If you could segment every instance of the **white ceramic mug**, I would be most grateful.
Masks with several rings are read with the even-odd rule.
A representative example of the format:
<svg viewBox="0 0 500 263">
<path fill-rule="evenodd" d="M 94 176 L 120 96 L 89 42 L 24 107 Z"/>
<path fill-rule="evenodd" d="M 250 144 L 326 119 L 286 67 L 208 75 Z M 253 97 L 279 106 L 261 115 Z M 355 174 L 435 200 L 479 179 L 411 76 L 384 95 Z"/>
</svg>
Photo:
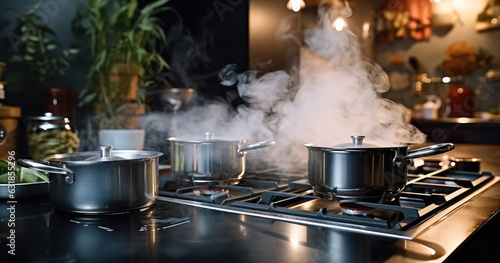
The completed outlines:
<svg viewBox="0 0 500 263">
<path fill-rule="evenodd" d="M 141 129 L 101 129 L 98 134 L 99 138 L 99 145 L 111 146 L 116 150 L 142 150 L 144 146 L 145 134 L 145 130 Z"/>
</svg>

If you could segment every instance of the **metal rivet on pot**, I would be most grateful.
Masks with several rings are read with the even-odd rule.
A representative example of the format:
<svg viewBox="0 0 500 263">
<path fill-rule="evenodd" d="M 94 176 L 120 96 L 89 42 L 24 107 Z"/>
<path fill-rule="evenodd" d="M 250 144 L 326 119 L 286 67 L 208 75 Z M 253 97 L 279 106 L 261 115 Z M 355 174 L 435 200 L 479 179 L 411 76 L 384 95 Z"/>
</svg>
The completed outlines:
<svg viewBox="0 0 500 263">
<path fill-rule="evenodd" d="M 73 184 L 74 182 L 74 178 L 72 174 L 69 174 L 65 176 L 64 179 L 65 183 L 69 184 Z"/>
</svg>

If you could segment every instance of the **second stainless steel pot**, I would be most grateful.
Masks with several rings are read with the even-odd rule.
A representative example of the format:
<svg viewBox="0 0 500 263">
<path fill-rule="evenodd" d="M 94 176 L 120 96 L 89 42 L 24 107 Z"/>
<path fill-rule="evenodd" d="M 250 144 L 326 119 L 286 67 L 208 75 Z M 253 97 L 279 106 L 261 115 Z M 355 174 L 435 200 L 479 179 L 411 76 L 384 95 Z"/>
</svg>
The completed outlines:
<svg viewBox="0 0 500 263">
<path fill-rule="evenodd" d="M 245 156 L 247 151 L 276 145 L 274 141 L 266 141 L 248 145 L 245 140 L 237 140 L 215 139 L 212 133 L 205 133 L 205 139 L 185 139 L 173 137 L 168 139 L 170 141 L 171 167 L 173 177 L 180 181 L 190 182 L 192 185 L 199 184 L 213 183 L 220 184 L 236 184 L 242 179 L 246 166 Z"/>
<path fill-rule="evenodd" d="M 388 202 L 394 200 L 402 190 L 407 182 L 408 165 L 411 159 L 434 155 L 452 150 L 455 146 L 450 143 L 437 144 L 408 152 L 411 145 L 407 144 L 389 145 L 373 145 L 363 144 L 364 136 L 352 136 L 354 143 L 335 147 L 322 147 L 309 144 L 304 145 L 308 148 L 308 179 L 316 194 L 325 198 L 341 201 L 355 201 Z"/>
<path fill-rule="evenodd" d="M 163 153 L 149 151 L 121 150 L 111 152 L 111 146 L 101 146 L 100 151 L 90 152 L 82 152 L 51 155 L 43 158 L 42 162 L 25 159 L 19 159 L 17 163 L 21 166 L 41 171 L 47 172 L 49 176 L 49 190 L 50 198 L 55 208 L 66 211 L 89 214 L 119 213 L 147 208 L 155 202 L 158 194 L 158 186 L 159 166 L 158 159 Z"/>
</svg>

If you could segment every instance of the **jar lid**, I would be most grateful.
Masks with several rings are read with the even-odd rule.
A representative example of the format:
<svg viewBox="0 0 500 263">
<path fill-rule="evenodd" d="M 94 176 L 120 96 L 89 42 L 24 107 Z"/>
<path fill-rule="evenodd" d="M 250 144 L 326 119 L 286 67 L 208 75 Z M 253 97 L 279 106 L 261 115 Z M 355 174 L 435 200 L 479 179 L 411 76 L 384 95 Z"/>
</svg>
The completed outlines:
<svg viewBox="0 0 500 263">
<path fill-rule="evenodd" d="M 69 119 L 66 117 L 60 116 L 56 116 L 49 112 L 48 112 L 43 115 L 45 116 L 33 116 L 26 118 L 29 120 L 39 120 L 52 121 L 63 120 L 67 122 L 69 122 Z"/>
</svg>

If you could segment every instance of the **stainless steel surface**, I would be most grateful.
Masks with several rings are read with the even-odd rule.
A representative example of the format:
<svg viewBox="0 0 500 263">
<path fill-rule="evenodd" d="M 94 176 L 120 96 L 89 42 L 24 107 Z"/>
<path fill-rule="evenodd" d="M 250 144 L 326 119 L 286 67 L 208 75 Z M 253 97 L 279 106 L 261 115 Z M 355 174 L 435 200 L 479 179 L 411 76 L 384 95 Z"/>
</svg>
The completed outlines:
<svg viewBox="0 0 500 263">
<path fill-rule="evenodd" d="M 58 167 L 49 165 L 45 163 L 33 160 L 25 159 L 19 159 L 17 162 L 20 166 L 28 168 L 35 170 L 54 174 L 58 174 L 65 175 L 64 177 L 64 181 L 68 184 L 72 184 L 74 181 L 74 173 L 72 170 L 65 167 Z"/>
<path fill-rule="evenodd" d="M 355 146 L 359 146 L 357 145 L 361 146 L 363 143 L 363 139 L 364 141 L 365 136 L 352 136 L 353 141 L 353 145 Z"/>
<path fill-rule="evenodd" d="M 65 174 L 71 174 L 75 173 L 72 170 L 65 167 L 61 167 L 53 166 L 43 162 L 27 159 L 19 159 L 17 162 L 18 165 L 34 170 L 50 173 L 61 174 L 67 175 Z"/>
<path fill-rule="evenodd" d="M 176 138 L 169 138 L 170 146 L 172 174 L 177 180 L 189 182 L 193 184 L 218 183 L 219 184 L 236 184 L 242 179 L 246 166 L 245 156 L 247 151 L 275 145 L 273 141 L 260 142 L 246 147 L 246 140 L 228 140 L 214 139 L 212 133 L 207 133 L 205 139 L 199 140 L 188 140 Z"/>
<path fill-rule="evenodd" d="M 114 215 L 93 215 L 85 216 L 53 210 L 51 202 L 37 198 L 16 203 L 16 256 L 9 256 L 5 247 L 0 258 L 15 262 L 206 262 L 285 262 L 289 263 L 364 262 L 404 262 L 408 263 L 475 262 L 496 262 L 500 256 L 497 239 L 500 234 L 500 177 L 484 175 L 488 178 L 471 187 L 462 187 L 467 191 L 445 196 L 459 201 L 450 203 L 432 203 L 427 207 L 415 209 L 420 216 L 428 212 L 430 216 L 403 230 L 369 227 L 353 223 L 334 222 L 284 214 L 283 207 L 270 206 L 265 210 L 255 210 L 238 207 L 233 203 L 224 205 L 184 200 L 174 197 L 160 197 L 147 211 Z M 456 151 L 451 152 L 455 156 L 475 156 L 481 158 L 483 170 L 499 171 L 500 146 L 457 145 Z M 3 202 L 0 211 L 0 238 L 6 239 L 8 232 L 9 204 Z M 419 186 L 437 185 L 425 179 Z M 315 198 L 324 204 L 334 201 Z M 447 160 L 447 153 L 438 157 Z M 252 176 L 248 173 L 242 183 Z M 446 187 L 455 187 L 446 181 Z M 249 196 L 259 195 L 255 192 Z M 237 186 L 222 186 L 232 188 Z"/>
<path fill-rule="evenodd" d="M 158 192 L 158 184 L 159 168 L 158 159 L 163 153 L 141 151 L 114 151 L 114 155 L 122 156 L 123 159 L 87 161 L 89 157 L 96 156 L 96 152 L 86 152 L 49 156 L 44 159 L 48 164 L 22 159 L 18 160 L 18 164 L 24 167 L 48 172 L 49 180 L 49 192 L 51 200 L 55 207 L 62 210 L 80 213 L 98 214 L 103 213 L 117 213 L 141 209 L 148 207 L 155 202 Z"/>
<path fill-rule="evenodd" d="M 429 156 L 449 151 L 454 148 L 453 144 L 448 143 L 429 146 L 408 152 L 410 145 L 398 146 L 373 146 L 363 147 L 364 136 L 352 136 L 353 142 L 352 146 L 333 147 L 320 147 L 309 144 L 304 145 L 308 148 L 308 179 L 318 195 L 325 198 L 346 201 L 357 201 L 388 202 L 394 200 L 406 184 L 409 159 L 418 157 Z"/>
<path fill-rule="evenodd" d="M 246 146 L 240 149 L 239 150 L 240 154 L 244 155 L 245 153 L 246 155 L 246 151 L 258 149 L 262 148 L 275 146 L 275 141 L 262 141 L 264 142 L 260 142 Z"/>
<path fill-rule="evenodd" d="M 374 236 L 404 240 L 414 240 L 418 242 L 422 240 L 421 236 L 427 236 L 431 233 L 436 234 L 433 230 L 439 225 L 442 229 L 439 235 L 446 236 L 444 233 L 448 233 L 445 226 L 454 227 L 460 227 L 460 236 L 452 242 L 455 247 L 461 242 L 469 236 L 465 233 L 467 229 L 472 230 L 479 228 L 478 222 L 483 222 L 494 213 L 499 211 L 500 207 L 500 177 L 494 176 L 492 178 L 480 177 L 477 183 L 477 189 L 473 190 L 463 189 L 466 190 L 452 194 L 452 198 L 457 197 L 457 202 L 444 206 L 437 204 L 432 204 L 427 207 L 420 209 L 414 211 L 423 217 L 426 213 L 431 213 L 431 215 L 420 221 L 415 225 L 404 229 L 377 227 L 359 224 L 354 221 L 326 220 L 320 217 L 314 218 L 296 215 L 286 214 L 281 207 L 277 207 L 266 210 L 256 210 L 249 206 L 244 207 L 237 205 L 222 205 L 213 203 L 162 196 L 157 197 L 159 200 L 182 204 L 196 207 L 236 214 L 269 219 L 311 226 L 322 227 L 332 229 L 335 231 L 341 231 L 342 235 L 348 235 L 346 232 L 356 233 Z M 462 215 L 462 218 L 458 218 L 458 226 L 446 223 L 456 213 L 462 211 L 465 205 L 472 203 L 479 198 L 486 198 L 482 201 L 487 201 L 491 194 L 495 196 L 489 205 L 483 204 L 478 206 L 483 208 L 481 215 Z M 368 206 L 377 207 L 378 204 L 362 202 L 361 204 Z M 435 175 L 443 172 L 440 170 L 433 173 Z M 468 191 L 468 195 L 464 195 L 465 191 Z M 450 253 L 449 248 L 446 253 Z M 348 215 L 348 217 L 357 217 Z M 427 239 L 429 242 L 433 239 Z M 483 194 L 487 192 L 490 194 Z M 436 212 L 430 212 L 436 210 Z"/>
<path fill-rule="evenodd" d="M 111 151 L 113 147 L 111 146 L 100 146 L 98 147 L 100 152 L 101 157 L 107 158 L 111 157 Z"/>
<path fill-rule="evenodd" d="M 84 160 L 87 161 L 105 161 L 120 160 L 124 159 L 124 158 L 117 156 L 114 155 L 114 151 L 112 155 L 113 146 L 102 145 L 100 146 L 98 146 L 99 154 L 99 156 L 93 156 L 86 159 Z"/>
<path fill-rule="evenodd" d="M 30 205 L 27 201 L 17 207 L 16 257 L 3 254 L 0 258 L 18 262 L 197 262 L 285 262 L 289 263 L 364 262 L 404 262 L 408 263 L 467 262 L 496 262 L 499 252 L 494 238 L 484 242 L 472 239 L 485 234 L 491 238 L 499 232 L 498 220 L 493 217 L 500 208 L 500 186 L 497 182 L 483 187 L 462 203 L 438 213 L 432 222 L 427 222 L 408 235 L 399 233 L 383 235 L 373 235 L 365 233 L 364 228 L 353 225 L 331 227 L 320 223 L 307 224 L 273 212 L 256 213 L 232 212 L 230 207 L 226 207 L 227 211 L 218 210 L 199 202 L 195 205 L 181 203 L 178 199 L 161 197 L 148 211 L 108 216 L 94 216 L 84 217 L 52 210 L 50 203 L 43 202 Z M 0 224 L 0 233 L 8 233 L 7 224 Z M 8 218 L 8 213 L 0 214 L 1 219 Z M 493 231 L 488 227 L 488 223 L 493 226 Z M 5 205 L 1 210 L 7 212 Z M 469 251 L 463 256 L 462 251 Z"/>
<path fill-rule="evenodd" d="M 97 164 L 103 162 L 110 162 L 133 161 L 140 161 L 146 159 L 159 157 L 163 155 L 163 153 L 153 151 L 137 150 L 112 150 L 112 158 L 101 158 L 102 151 L 92 151 L 71 153 L 59 154 L 55 154 L 44 157 L 42 160 L 43 161 L 66 163 L 70 163 L 74 165 L 82 165 Z"/>
<path fill-rule="evenodd" d="M 230 213 L 238 214 L 269 219 L 283 221 L 291 223 L 320 227 L 330 228 L 331 229 L 371 235 L 399 239 L 405 239 L 412 240 L 411 236 L 406 235 L 400 231 L 396 231 L 391 229 L 383 230 L 375 229 L 372 227 L 353 224 L 342 222 L 327 221 L 319 219 L 307 218 L 298 216 L 282 214 L 270 211 L 269 212 L 252 210 L 239 207 L 230 207 L 196 201 L 177 199 L 163 196 L 159 196 L 158 200 L 187 205 L 202 208 Z"/>
<path fill-rule="evenodd" d="M 171 111 L 176 112 L 185 108 L 192 99 L 195 94 L 195 90 L 190 88 L 171 88 L 160 91 L 161 103 L 164 111 Z"/>
<path fill-rule="evenodd" d="M 411 151 L 406 155 L 401 157 L 401 158 L 406 159 L 412 159 L 419 158 L 436 155 L 438 154 L 445 153 L 454 149 L 455 148 L 454 144 L 450 143 L 442 143 L 440 144 L 432 145 L 424 147 Z"/>
</svg>

